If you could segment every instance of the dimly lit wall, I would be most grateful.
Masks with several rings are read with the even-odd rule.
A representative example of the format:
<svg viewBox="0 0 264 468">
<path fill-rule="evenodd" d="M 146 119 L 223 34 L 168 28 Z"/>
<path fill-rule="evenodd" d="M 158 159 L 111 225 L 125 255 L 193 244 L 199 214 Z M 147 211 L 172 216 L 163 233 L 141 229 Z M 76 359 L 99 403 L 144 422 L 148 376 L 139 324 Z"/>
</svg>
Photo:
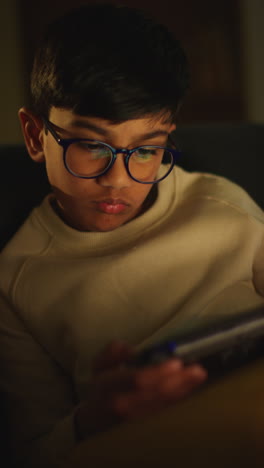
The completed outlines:
<svg viewBox="0 0 264 468">
<path fill-rule="evenodd" d="M 24 73 L 22 59 L 21 41 L 19 23 L 19 19 L 17 9 L 17 0 L 1 0 L 0 5 L 0 16 L 1 20 L 0 35 L 0 46 L 1 68 L 0 74 L 1 78 L 0 82 L 1 84 L 0 127 L 0 143 L 15 143 L 21 141 L 21 133 L 17 115 L 18 108 L 23 105 L 25 96 Z"/>
<path fill-rule="evenodd" d="M 249 121 L 252 121 L 264 123 L 264 0 L 243 0 L 243 15 L 242 19 L 243 25 L 243 33 L 244 41 L 243 41 L 245 61 L 244 62 L 245 86 L 245 101 L 247 104 L 247 116 Z"/>
</svg>

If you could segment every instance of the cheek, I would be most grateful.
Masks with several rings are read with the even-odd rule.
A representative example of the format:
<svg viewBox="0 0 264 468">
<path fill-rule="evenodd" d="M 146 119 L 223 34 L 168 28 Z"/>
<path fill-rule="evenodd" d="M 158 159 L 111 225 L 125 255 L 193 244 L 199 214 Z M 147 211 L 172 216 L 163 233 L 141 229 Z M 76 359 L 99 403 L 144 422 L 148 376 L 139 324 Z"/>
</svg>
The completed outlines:
<svg viewBox="0 0 264 468">
<path fill-rule="evenodd" d="M 53 171 L 49 178 L 51 184 L 54 190 L 58 193 L 60 193 L 77 200 L 86 200 L 93 197 L 96 192 L 96 189 L 94 180 L 86 180 L 75 177 L 69 173 L 65 170 L 61 171 Z"/>
<path fill-rule="evenodd" d="M 44 151 L 45 161 L 47 174 L 51 185 L 56 184 L 57 179 L 63 179 L 65 171 L 63 160 L 63 151 L 61 147 L 54 141 L 54 142 L 47 139 L 44 145 Z"/>
<path fill-rule="evenodd" d="M 80 185 L 79 179 L 76 178 L 69 173 L 65 167 L 63 159 L 63 151 L 61 147 L 57 144 L 54 145 L 52 141 L 47 141 L 44 147 L 44 151 L 46 168 L 47 174 L 50 184 L 53 188 L 65 193 L 69 195 L 73 194 L 77 191 L 80 191 L 81 186 L 78 190 L 78 188 Z"/>
<path fill-rule="evenodd" d="M 137 183 L 137 185 L 134 189 L 134 199 L 139 203 L 137 204 L 142 204 L 145 200 L 149 194 L 152 188 L 152 185 L 150 184 L 141 184 Z"/>
</svg>

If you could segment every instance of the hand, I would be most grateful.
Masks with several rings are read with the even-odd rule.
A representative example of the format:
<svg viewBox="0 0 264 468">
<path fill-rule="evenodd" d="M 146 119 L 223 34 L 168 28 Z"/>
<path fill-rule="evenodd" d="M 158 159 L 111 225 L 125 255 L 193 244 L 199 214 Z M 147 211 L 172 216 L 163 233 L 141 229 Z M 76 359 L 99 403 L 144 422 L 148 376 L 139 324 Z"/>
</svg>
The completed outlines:
<svg viewBox="0 0 264 468">
<path fill-rule="evenodd" d="M 83 402 L 76 410 L 75 419 L 77 438 L 81 439 L 108 429 L 117 424 L 152 414 L 178 401 L 188 395 L 207 378 L 207 372 L 199 365 L 184 366 L 180 360 L 173 358 L 161 364 L 140 368 L 129 368 L 124 364 L 134 355 L 133 348 L 121 343 L 112 343 L 95 359 L 93 369 L 94 373 L 88 390 L 87 401 Z"/>
</svg>

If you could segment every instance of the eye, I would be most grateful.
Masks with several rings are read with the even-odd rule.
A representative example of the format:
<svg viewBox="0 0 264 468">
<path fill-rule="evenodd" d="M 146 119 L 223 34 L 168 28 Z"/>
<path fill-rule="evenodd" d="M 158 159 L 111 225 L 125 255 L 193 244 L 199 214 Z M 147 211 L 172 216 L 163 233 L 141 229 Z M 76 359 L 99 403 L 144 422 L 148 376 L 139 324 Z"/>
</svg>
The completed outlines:
<svg viewBox="0 0 264 468">
<path fill-rule="evenodd" d="M 141 162 L 150 162 L 156 160 L 156 158 L 161 157 L 161 156 L 163 152 L 164 151 L 159 148 L 153 147 L 140 147 L 142 148 L 138 148 L 133 154 L 133 159 L 138 161 Z"/>
<path fill-rule="evenodd" d="M 72 149 L 76 148 L 76 154 L 77 154 L 83 157 L 88 157 L 91 159 L 96 160 L 94 159 L 108 158 L 112 155 L 111 151 L 108 147 L 104 145 L 99 142 L 91 142 L 87 141 L 83 140 L 85 141 L 80 141 L 76 142 L 72 148 Z"/>
<path fill-rule="evenodd" d="M 106 149 L 105 147 L 100 144 L 96 143 L 89 143 L 84 141 L 80 141 L 78 144 L 79 147 L 84 150 L 91 151 L 101 151 Z"/>
<path fill-rule="evenodd" d="M 140 149 L 136 150 L 134 154 L 138 157 L 142 158 L 143 159 L 148 159 L 152 157 L 153 156 L 157 155 L 157 149 L 155 148 L 138 148 Z"/>
</svg>

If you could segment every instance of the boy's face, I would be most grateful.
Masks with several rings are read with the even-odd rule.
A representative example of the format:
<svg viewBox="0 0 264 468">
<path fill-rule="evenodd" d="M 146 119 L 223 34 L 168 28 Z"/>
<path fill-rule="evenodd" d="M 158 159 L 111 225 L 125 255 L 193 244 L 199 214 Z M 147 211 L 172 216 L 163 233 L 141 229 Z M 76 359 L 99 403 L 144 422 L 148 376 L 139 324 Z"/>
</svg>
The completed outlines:
<svg viewBox="0 0 264 468">
<path fill-rule="evenodd" d="M 105 174 L 94 179 L 86 179 L 78 178 L 70 174 L 66 169 L 63 162 L 63 150 L 50 133 L 42 130 L 41 138 L 49 181 L 53 188 L 57 203 L 57 208 L 60 215 L 70 226 L 82 231 L 111 231 L 128 222 L 140 214 L 143 210 L 143 204 L 152 187 L 152 184 L 142 184 L 131 179 L 126 170 L 124 163 L 124 156 L 119 154 L 112 168 Z M 115 124 L 99 118 L 79 116 L 68 110 L 64 109 L 52 108 L 48 119 L 55 125 L 56 133 L 62 138 L 83 138 L 100 140 L 116 148 L 125 148 L 129 149 L 146 144 L 166 146 L 168 135 L 176 126 L 169 123 L 163 123 L 160 117 L 148 119 L 144 118 L 126 121 L 120 124 Z"/>
</svg>

